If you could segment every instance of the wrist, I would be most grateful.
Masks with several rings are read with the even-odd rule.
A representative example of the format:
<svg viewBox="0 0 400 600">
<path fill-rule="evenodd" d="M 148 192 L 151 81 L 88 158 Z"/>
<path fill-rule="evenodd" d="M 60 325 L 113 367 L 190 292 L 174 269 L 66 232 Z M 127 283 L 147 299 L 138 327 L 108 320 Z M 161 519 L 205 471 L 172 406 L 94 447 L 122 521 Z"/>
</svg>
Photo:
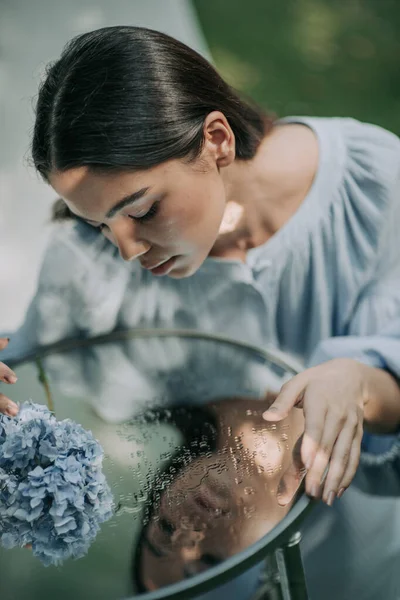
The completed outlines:
<svg viewBox="0 0 400 600">
<path fill-rule="evenodd" d="M 364 413 L 364 428 L 371 433 L 385 434 L 394 433 L 400 428 L 400 389 L 399 382 L 388 372 L 380 368 L 370 366 L 359 362 L 359 372 L 362 379 L 362 389 Z"/>
</svg>

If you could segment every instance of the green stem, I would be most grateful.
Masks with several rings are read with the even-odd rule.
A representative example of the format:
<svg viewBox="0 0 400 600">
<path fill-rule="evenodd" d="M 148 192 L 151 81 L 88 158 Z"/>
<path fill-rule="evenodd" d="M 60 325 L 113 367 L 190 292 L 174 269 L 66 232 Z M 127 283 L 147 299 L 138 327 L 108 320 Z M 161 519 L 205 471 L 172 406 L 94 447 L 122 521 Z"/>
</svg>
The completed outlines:
<svg viewBox="0 0 400 600">
<path fill-rule="evenodd" d="M 36 362 L 39 372 L 38 378 L 40 382 L 44 386 L 46 397 L 47 405 L 49 410 L 55 415 L 54 403 L 53 401 L 49 383 L 45 373 L 41 359 L 37 356 Z"/>
</svg>

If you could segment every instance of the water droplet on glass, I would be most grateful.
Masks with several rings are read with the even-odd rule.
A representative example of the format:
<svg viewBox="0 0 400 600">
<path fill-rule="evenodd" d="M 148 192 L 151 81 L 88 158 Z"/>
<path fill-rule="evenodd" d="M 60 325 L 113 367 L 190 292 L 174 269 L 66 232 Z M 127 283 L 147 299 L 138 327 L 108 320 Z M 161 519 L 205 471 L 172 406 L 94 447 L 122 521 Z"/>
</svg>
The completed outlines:
<svg viewBox="0 0 400 600">
<path fill-rule="evenodd" d="M 245 516 L 245 518 L 249 519 L 256 511 L 256 507 L 254 506 L 244 506 L 243 508 L 243 512 Z"/>
</svg>

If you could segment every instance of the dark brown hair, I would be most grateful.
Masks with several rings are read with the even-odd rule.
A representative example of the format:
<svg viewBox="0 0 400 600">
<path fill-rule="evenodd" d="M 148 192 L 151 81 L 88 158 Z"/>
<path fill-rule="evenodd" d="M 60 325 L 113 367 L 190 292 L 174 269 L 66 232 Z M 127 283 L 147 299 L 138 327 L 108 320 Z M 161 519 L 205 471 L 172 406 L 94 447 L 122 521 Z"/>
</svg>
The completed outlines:
<svg viewBox="0 0 400 600">
<path fill-rule="evenodd" d="M 32 145 L 32 156 L 35 167 L 47 182 L 51 171 L 64 171 L 71 168 L 84 166 L 103 172 L 128 169 L 143 170 L 171 159 L 195 160 L 201 152 L 203 144 L 203 124 L 206 117 L 212 110 L 219 110 L 225 115 L 235 135 L 237 160 L 249 160 L 254 156 L 262 139 L 271 128 L 276 116 L 267 115 L 250 100 L 244 100 L 222 78 L 207 60 L 188 46 L 163 33 L 140 27 L 118 26 L 103 28 L 77 36 L 67 44 L 58 60 L 48 66 L 46 75 L 39 89 Z M 58 202 L 53 217 L 60 220 L 72 214 Z"/>
</svg>

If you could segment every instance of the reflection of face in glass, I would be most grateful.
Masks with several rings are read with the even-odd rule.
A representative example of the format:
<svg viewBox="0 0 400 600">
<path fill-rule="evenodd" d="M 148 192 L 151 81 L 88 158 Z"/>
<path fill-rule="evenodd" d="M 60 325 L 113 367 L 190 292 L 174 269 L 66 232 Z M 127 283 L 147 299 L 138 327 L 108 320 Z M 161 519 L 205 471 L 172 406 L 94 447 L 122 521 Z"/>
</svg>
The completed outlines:
<svg viewBox="0 0 400 600">
<path fill-rule="evenodd" d="M 218 422 L 218 435 L 215 447 L 204 452 L 183 462 L 184 466 L 171 476 L 153 507 L 149 522 L 143 533 L 143 545 L 136 569 L 139 578 L 148 590 L 156 589 L 192 576 L 203 571 L 246 548 L 271 530 L 288 513 L 305 474 L 299 453 L 304 424 L 302 412 L 295 408 L 288 418 L 276 425 L 264 421 L 261 414 L 266 407 L 264 402 L 246 399 L 231 399 L 208 406 Z M 197 444 L 206 446 L 205 441 L 198 440 Z"/>
</svg>

